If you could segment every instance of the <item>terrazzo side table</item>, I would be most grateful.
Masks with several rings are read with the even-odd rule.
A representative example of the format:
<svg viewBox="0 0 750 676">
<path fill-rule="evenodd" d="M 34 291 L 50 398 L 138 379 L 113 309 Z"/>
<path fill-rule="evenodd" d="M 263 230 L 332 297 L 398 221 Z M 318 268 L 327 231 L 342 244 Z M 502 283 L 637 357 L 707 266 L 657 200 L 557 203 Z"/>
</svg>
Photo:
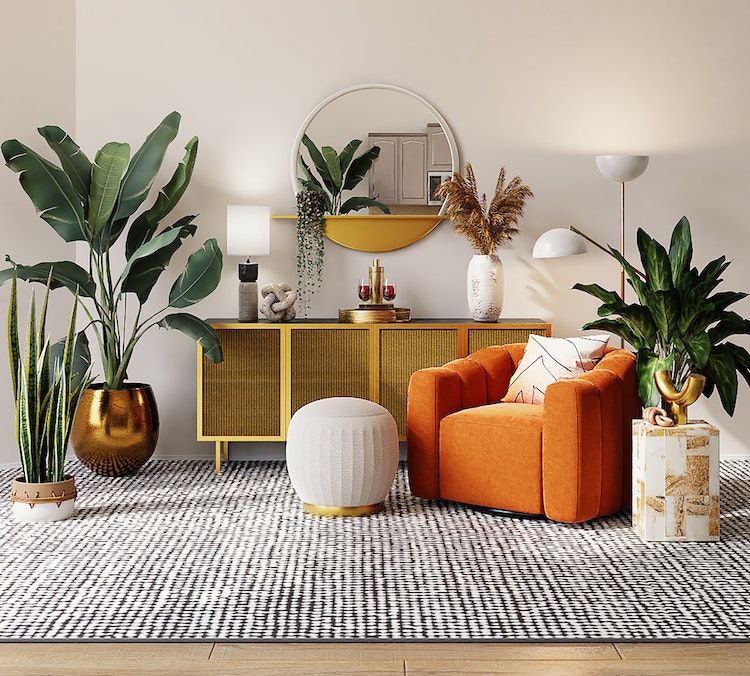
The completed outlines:
<svg viewBox="0 0 750 676">
<path fill-rule="evenodd" d="M 632 516 L 633 526 L 644 541 L 719 541 L 719 429 L 703 421 L 690 421 L 685 425 L 670 427 L 659 427 L 642 420 L 633 420 L 633 485 Z"/>
</svg>

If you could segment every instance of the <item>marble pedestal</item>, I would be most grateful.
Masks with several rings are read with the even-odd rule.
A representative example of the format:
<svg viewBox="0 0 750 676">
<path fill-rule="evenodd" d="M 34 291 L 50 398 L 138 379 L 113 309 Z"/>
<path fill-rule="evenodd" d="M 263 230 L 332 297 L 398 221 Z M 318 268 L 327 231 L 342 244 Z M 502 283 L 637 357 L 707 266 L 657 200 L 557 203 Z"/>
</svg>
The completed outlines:
<svg viewBox="0 0 750 676">
<path fill-rule="evenodd" d="M 703 421 L 691 421 L 687 424 L 668 428 L 652 425 L 642 420 L 633 420 L 633 489 L 632 512 L 633 526 L 645 541 L 719 541 L 719 429 Z"/>
</svg>

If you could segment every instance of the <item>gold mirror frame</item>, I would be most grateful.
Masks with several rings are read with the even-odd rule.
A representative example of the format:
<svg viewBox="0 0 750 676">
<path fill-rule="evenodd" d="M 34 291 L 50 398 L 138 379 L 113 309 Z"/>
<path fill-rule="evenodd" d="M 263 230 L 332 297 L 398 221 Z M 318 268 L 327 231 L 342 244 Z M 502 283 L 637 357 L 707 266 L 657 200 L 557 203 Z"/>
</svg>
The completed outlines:
<svg viewBox="0 0 750 676">
<path fill-rule="evenodd" d="M 326 236 L 337 244 L 354 250 L 370 252 L 384 252 L 402 248 L 421 239 L 434 229 L 444 218 L 442 205 L 437 215 L 387 215 L 353 214 L 326 217 Z M 423 105 L 441 126 L 445 133 L 451 154 L 452 172 L 459 171 L 459 155 L 455 138 L 445 119 L 434 106 L 422 97 L 412 91 L 393 85 L 378 83 L 369 83 L 348 87 L 332 94 L 315 107 L 302 123 L 293 143 L 290 161 L 290 172 L 293 191 L 295 196 L 299 190 L 297 168 L 297 160 L 303 136 L 314 118 L 330 103 L 348 94 L 362 90 L 379 89 L 397 92 L 411 97 Z"/>
</svg>

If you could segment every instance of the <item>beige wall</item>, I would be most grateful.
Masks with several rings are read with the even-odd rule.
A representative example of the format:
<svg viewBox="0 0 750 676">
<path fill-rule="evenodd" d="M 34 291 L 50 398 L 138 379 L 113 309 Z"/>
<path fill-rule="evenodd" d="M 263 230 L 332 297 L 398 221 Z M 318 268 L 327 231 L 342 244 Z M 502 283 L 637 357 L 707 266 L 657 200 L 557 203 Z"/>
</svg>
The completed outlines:
<svg viewBox="0 0 750 676">
<path fill-rule="evenodd" d="M 383 82 L 410 89 L 429 100 L 445 117 L 457 138 L 462 160 L 472 162 L 482 190 L 492 191 L 500 165 L 523 177 L 535 192 L 513 246 L 501 250 L 506 276 L 505 317 L 542 317 L 552 322 L 555 335 L 572 335 L 595 314 L 595 301 L 568 288 L 577 281 L 598 282 L 615 289 L 619 273 L 608 257 L 597 251 L 576 259 L 532 260 L 532 243 L 548 228 L 574 224 L 601 240 L 617 243 L 620 190 L 597 172 L 593 155 L 614 152 L 650 154 L 650 167 L 627 191 L 628 248 L 633 251 L 635 227 L 642 226 L 663 240 L 683 213 L 692 221 L 698 264 L 726 253 L 737 260 L 726 273 L 726 289 L 750 290 L 746 273 L 748 252 L 747 205 L 750 92 L 746 38 L 750 7 L 746 0 L 631 0 L 538 0 L 510 1 L 384 0 L 372 4 L 339 0 L 301 2 L 131 0 L 127 3 L 77 0 L 75 113 L 78 141 L 89 151 L 114 138 L 135 144 L 173 108 L 183 114 L 183 128 L 167 164 L 170 172 L 190 135 L 197 134 L 202 142 L 194 181 L 182 205 L 182 213 L 200 212 L 201 240 L 213 235 L 224 245 L 225 205 L 238 202 L 269 204 L 274 214 L 294 213 L 289 174 L 290 146 L 305 115 L 330 93 L 358 83 Z M 386 270 L 399 280 L 399 302 L 421 317 L 466 316 L 465 273 L 471 250 L 445 223 L 420 243 L 382 257 Z M 152 382 L 159 401 L 163 430 L 158 452 L 164 455 L 210 454 L 213 446 L 195 442 L 195 350 L 184 336 L 158 331 L 142 342 L 129 377 Z M 365 270 L 371 256 L 327 244 L 324 288 L 315 296 L 312 315 L 332 317 L 355 302 L 353 283 Z M 692 413 L 721 426 L 723 454 L 750 456 L 747 387 L 742 383 L 735 419 L 727 417 L 716 398 L 690 408 Z M 271 255 L 261 260 L 261 281 L 296 281 L 294 222 L 274 220 Z M 205 317 L 236 314 L 236 259 L 229 259 L 219 291 L 195 309 Z M 12 107 L 18 119 L 36 118 L 29 128 L 52 117 L 65 120 L 69 113 L 56 98 Z M 45 45 L 42 55 L 61 67 L 56 51 Z M 275 450 L 244 445 L 236 450 L 250 454 Z M 9 11 L 20 19 L 33 12 L 15 6 Z M 14 71 L 12 77 L 19 83 L 32 76 Z M 744 301 L 737 310 L 750 315 L 750 305 Z M 0 189 L 11 193 L 6 175 Z"/>
<path fill-rule="evenodd" d="M 2 104 L 0 108 L 0 140 L 15 138 L 39 150 L 46 145 L 35 129 L 46 124 L 56 124 L 72 133 L 75 129 L 75 0 L 0 0 L 3 31 L 0 40 L 0 87 L 2 91 Z M 17 174 L 0 165 L 0 261 L 4 269 L 6 253 L 19 263 L 66 259 L 73 255 L 73 247 L 65 243 L 43 222 L 36 217 L 31 203 L 19 187 Z M 13 404 L 7 356 L 6 321 L 10 284 L 6 284 L 0 291 L 0 315 L 2 323 L 0 334 L 0 464 L 12 463 L 20 466 L 15 442 Z M 56 291 L 50 313 L 50 330 L 62 335 L 66 328 L 64 316 L 71 306 L 65 291 Z M 19 287 L 19 315 L 25 323 L 30 292 L 25 284 Z M 44 290 L 38 286 L 35 293 L 39 296 Z"/>
</svg>

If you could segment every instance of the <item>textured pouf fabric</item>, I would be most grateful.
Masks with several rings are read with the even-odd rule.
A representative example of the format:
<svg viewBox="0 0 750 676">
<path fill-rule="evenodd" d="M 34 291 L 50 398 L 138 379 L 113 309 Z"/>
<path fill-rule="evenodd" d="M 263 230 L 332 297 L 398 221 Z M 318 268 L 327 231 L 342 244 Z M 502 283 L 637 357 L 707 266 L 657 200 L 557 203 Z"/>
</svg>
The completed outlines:
<svg viewBox="0 0 750 676">
<path fill-rule="evenodd" d="M 287 434 L 286 453 L 287 467 L 292 485 L 303 503 L 305 512 L 322 516 L 360 516 L 379 512 L 383 507 L 383 502 L 393 483 L 397 471 L 399 455 L 398 434 L 395 421 L 387 409 L 371 401 L 349 397 L 334 397 L 314 401 L 297 410 L 290 421 Z"/>
</svg>

